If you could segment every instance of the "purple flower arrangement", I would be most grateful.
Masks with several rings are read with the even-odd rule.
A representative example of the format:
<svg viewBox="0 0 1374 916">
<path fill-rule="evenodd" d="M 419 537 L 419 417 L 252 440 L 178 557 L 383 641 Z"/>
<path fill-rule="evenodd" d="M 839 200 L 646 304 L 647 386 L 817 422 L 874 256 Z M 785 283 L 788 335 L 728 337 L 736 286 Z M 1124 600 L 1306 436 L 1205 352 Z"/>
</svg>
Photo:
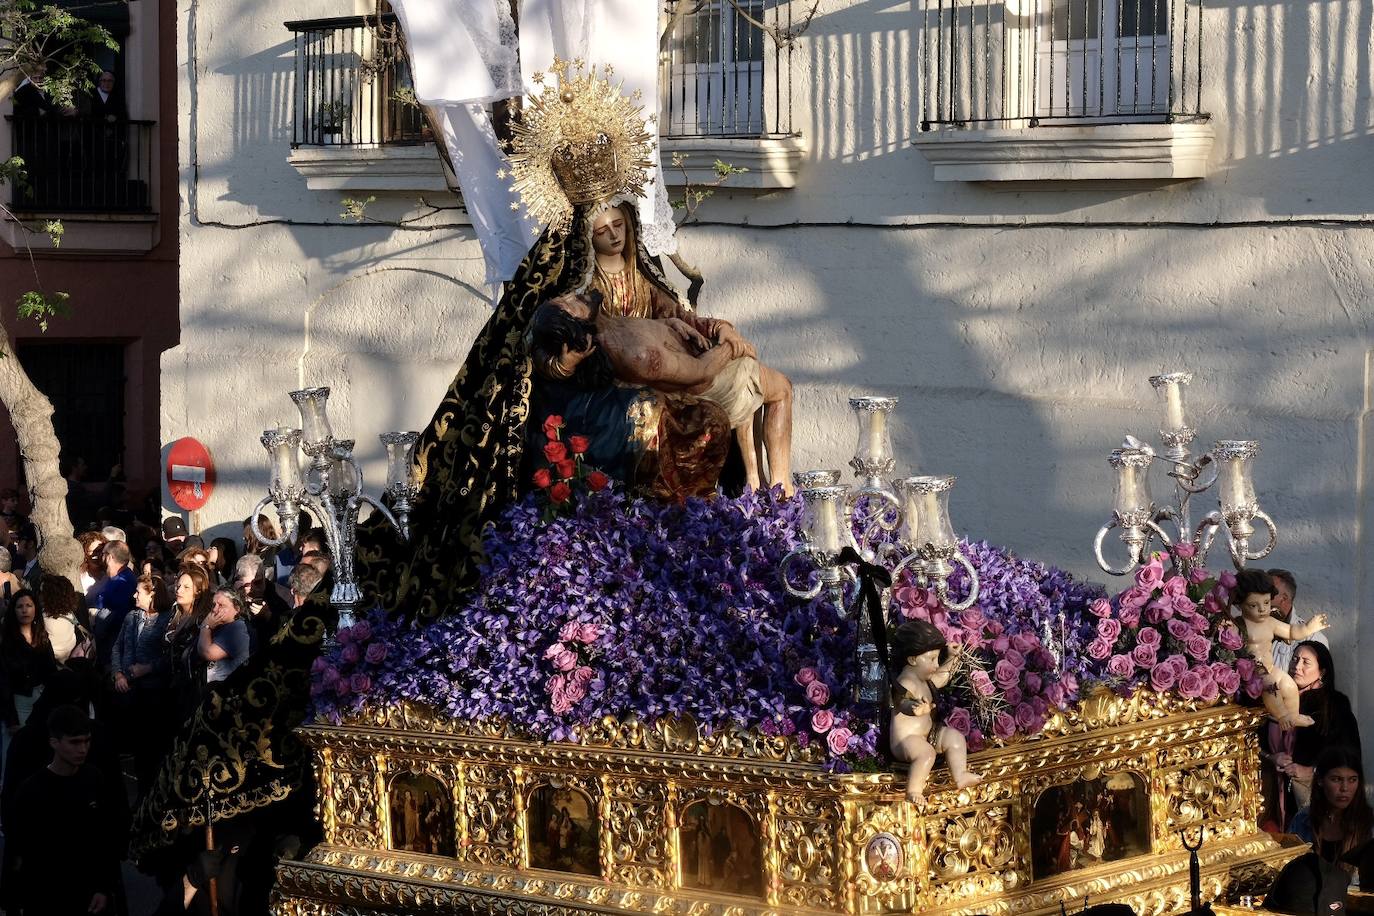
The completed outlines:
<svg viewBox="0 0 1374 916">
<path fill-rule="evenodd" d="M 804 602 L 783 590 L 777 573 L 783 557 L 799 546 L 800 501 L 765 492 L 678 505 L 631 499 L 612 488 L 589 494 L 549 521 L 537 495 L 509 508 L 485 537 L 488 562 L 479 592 L 452 614 L 423 626 L 375 612 L 338 634 L 337 645 L 314 664 L 311 692 L 317 717 L 337 722 L 370 706 L 417 702 L 462 721 L 501 720 L 534 740 L 569 741 L 605 717 L 651 722 L 688 715 L 706 732 L 736 726 L 821 746 L 837 769 L 878 755 L 876 710 L 855 701 L 855 621 L 823 597 Z M 1158 554 L 1139 570 L 1132 586 L 1113 598 L 1057 568 L 1027 560 L 985 542 L 961 545 L 979 575 L 980 595 L 972 608 L 954 612 L 904 577 L 892 589 L 889 619 L 928 619 L 965 650 L 955 678 L 938 695 L 942 720 L 965 735 L 972 749 L 1034 736 L 1090 687 L 1105 687 L 1125 694 L 1143 687 L 1207 702 L 1261 689 L 1252 661 L 1237 654 L 1243 639 L 1227 608 L 1233 577 L 1196 570 L 1187 577 L 1167 568 Z M 955 599 L 968 593 L 961 570 L 949 580 Z"/>
<path fill-rule="evenodd" d="M 609 716 L 647 721 L 690 715 L 706 731 L 738 726 L 793 738 L 803 745 L 820 740 L 836 762 L 874 755 L 878 732 L 873 711 L 855 706 L 855 623 L 822 598 L 806 602 L 786 594 L 777 575 L 783 557 L 799 545 L 800 502 L 767 492 L 675 505 L 631 498 L 612 489 L 590 494 L 546 524 L 537 496 L 509 508 L 486 538 L 488 561 L 481 588 L 464 608 L 423 627 L 385 618 L 378 611 L 338 638 L 339 645 L 316 665 L 313 689 L 316 715 L 335 722 L 367 706 L 419 701 L 460 720 L 502 719 L 536 740 L 575 740 L 579 730 Z"/>
</svg>

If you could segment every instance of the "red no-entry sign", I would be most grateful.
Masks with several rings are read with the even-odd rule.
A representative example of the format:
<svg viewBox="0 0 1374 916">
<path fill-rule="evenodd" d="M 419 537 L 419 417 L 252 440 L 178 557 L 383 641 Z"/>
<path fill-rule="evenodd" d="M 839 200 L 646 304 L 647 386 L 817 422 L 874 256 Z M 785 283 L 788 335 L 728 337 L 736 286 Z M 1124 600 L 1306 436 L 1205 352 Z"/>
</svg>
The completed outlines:
<svg viewBox="0 0 1374 916">
<path fill-rule="evenodd" d="M 182 509 L 191 511 L 200 510 L 207 502 L 215 486 L 215 466 L 207 447 L 194 438 L 186 437 L 174 442 L 168 452 L 166 472 L 169 491 L 174 502 Z"/>
</svg>

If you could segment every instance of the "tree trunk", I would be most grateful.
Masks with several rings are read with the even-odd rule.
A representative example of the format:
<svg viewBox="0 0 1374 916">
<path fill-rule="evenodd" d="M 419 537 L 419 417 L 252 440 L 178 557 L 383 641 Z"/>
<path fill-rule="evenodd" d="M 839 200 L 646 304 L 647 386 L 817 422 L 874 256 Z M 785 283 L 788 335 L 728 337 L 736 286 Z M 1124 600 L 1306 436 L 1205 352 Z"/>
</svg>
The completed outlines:
<svg viewBox="0 0 1374 916">
<path fill-rule="evenodd" d="M 73 528 L 66 507 L 67 483 L 59 471 L 60 446 L 52 422 L 53 409 L 50 401 L 34 386 L 12 349 L 0 342 L 0 401 L 8 410 L 20 450 L 31 503 L 31 519 L 40 534 L 39 566 L 46 572 L 64 577 L 79 589 L 79 575 L 83 554 L 80 544 L 72 535 Z"/>
</svg>

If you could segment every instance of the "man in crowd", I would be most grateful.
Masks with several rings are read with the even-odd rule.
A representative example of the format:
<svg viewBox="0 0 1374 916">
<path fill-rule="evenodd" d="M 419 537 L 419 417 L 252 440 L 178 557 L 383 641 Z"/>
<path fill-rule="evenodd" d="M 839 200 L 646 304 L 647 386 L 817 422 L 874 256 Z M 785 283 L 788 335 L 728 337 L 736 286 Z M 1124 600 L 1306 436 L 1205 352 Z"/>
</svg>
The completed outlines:
<svg viewBox="0 0 1374 916">
<path fill-rule="evenodd" d="M 163 520 L 161 529 L 163 542 L 170 556 L 177 556 L 184 547 L 184 542 L 188 534 L 185 523 L 180 516 L 171 516 Z"/>
<path fill-rule="evenodd" d="M 24 582 L 25 587 L 36 592 L 41 582 L 42 571 L 38 565 L 38 536 L 36 528 L 31 524 L 25 524 L 19 528 L 15 538 L 14 573 Z"/>
<path fill-rule="evenodd" d="M 105 545 L 103 552 L 108 578 L 96 594 L 92 615 L 93 633 L 96 642 L 99 664 L 102 671 L 108 669 L 113 645 L 125 617 L 133 607 L 137 578 L 131 567 L 131 551 L 126 543 L 119 541 Z"/>
<path fill-rule="evenodd" d="M 20 495 L 17 489 L 11 487 L 0 490 L 0 521 L 4 522 L 11 531 L 16 530 L 26 523 L 28 519 L 19 511 Z"/>
<path fill-rule="evenodd" d="M 91 748 L 92 722 L 80 707 L 69 705 L 56 708 L 48 718 L 49 745 L 52 751 L 51 763 L 22 783 L 5 817 L 7 856 L 12 866 L 4 886 L 6 911 L 14 916 L 73 916 L 114 912 L 121 884 L 120 865 L 126 843 L 127 809 L 121 802 L 122 786 L 110 784 L 98 770 L 86 763 Z"/>
<path fill-rule="evenodd" d="M 289 579 L 289 587 L 293 602 L 293 608 L 300 608 L 323 580 L 323 573 L 312 564 L 303 561 L 293 571 Z"/>
<path fill-rule="evenodd" d="M 284 620 L 289 617 L 293 606 L 290 595 L 276 583 L 267 581 L 265 566 L 261 557 L 255 554 L 248 554 L 238 558 L 234 573 L 234 585 L 243 597 L 248 613 L 248 622 L 251 641 L 251 651 L 255 652 L 273 636 Z"/>
<path fill-rule="evenodd" d="M 1306 624 L 1307 618 L 1294 610 L 1293 602 L 1296 595 L 1297 586 L 1294 574 L 1286 569 L 1275 568 L 1267 571 L 1278 593 L 1271 599 L 1271 612 L 1272 616 L 1292 626 Z M 1272 648 L 1276 669 L 1285 672 L 1289 670 L 1292 657 L 1298 643 L 1275 639 Z M 1325 633 L 1319 632 L 1308 638 L 1329 646 L 1329 642 Z"/>
</svg>

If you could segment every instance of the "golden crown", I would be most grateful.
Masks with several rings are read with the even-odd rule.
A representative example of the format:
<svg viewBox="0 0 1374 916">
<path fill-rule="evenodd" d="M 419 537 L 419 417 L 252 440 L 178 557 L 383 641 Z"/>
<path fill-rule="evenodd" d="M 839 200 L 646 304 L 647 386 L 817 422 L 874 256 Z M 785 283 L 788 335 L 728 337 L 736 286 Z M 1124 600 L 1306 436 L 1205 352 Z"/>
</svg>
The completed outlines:
<svg viewBox="0 0 1374 916">
<path fill-rule="evenodd" d="M 557 79 L 545 85 L 546 74 L 536 73 L 533 80 L 545 89 L 527 99 L 522 115 L 512 119 L 513 149 L 511 158 L 515 190 L 533 220 L 565 230 L 569 227 L 575 206 L 593 203 L 622 195 L 642 195 L 648 182 L 654 147 L 636 91 L 633 98 L 625 96 L 620 85 L 611 84 L 612 67 L 604 67 L 601 75 L 581 62 L 556 60 L 548 73 Z"/>
</svg>

